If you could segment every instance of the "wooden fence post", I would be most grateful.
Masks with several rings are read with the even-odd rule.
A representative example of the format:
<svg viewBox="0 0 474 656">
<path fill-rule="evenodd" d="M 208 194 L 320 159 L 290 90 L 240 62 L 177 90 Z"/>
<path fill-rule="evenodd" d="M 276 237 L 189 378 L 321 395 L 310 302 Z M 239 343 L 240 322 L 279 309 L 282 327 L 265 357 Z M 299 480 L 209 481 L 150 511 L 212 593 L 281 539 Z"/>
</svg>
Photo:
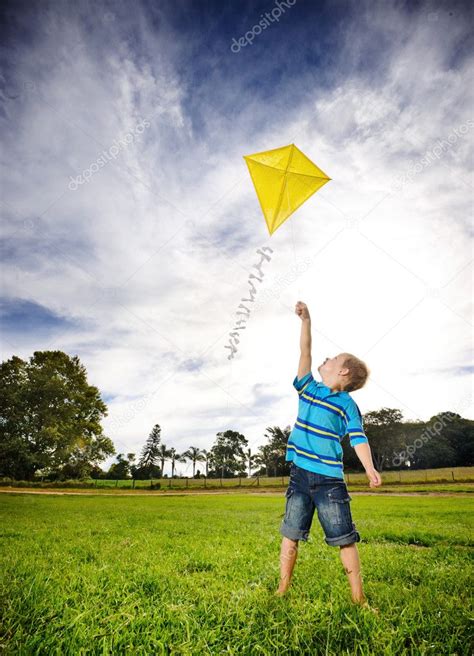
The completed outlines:
<svg viewBox="0 0 474 656">
<path fill-rule="evenodd" d="M 452 469 L 452 478 L 454 482 L 455 480 L 454 471 Z"/>
</svg>

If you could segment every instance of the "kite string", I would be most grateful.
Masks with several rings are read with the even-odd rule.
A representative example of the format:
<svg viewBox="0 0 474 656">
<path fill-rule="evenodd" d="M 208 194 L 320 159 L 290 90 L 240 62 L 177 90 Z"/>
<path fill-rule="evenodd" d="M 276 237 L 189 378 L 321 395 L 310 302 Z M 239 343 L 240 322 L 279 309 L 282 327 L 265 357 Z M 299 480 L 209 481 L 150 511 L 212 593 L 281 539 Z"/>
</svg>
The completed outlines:
<svg viewBox="0 0 474 656">
<path fill-rule="evenodd" d="M 294 226 L 294 221 L 290 221 L 291 230 L 291 234 L 293 249 L 294 263 L 296 276 L 298 269 L 297 264 L 297 259 L 295 239 Z M 297 286 L 297 299 L 295 299 L 295 303 L 300 300 L 300 288 L 301 287 Z M 289 198 L 288 186 L 286 183 L 287 200 L 288 208 L 290 207 Z"/>
</svg>

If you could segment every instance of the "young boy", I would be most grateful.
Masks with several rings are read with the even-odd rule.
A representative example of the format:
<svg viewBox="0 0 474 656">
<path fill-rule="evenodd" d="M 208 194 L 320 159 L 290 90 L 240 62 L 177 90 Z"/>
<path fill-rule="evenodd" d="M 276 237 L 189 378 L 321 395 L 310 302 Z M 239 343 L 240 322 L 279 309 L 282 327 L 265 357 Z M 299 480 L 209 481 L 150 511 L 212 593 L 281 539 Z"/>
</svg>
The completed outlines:
<svg viewBox="0 0 474 656">
<path fill-rule="evenodd" d="M 292 462 L 290 470 L 290 480 L 286 495 L 285 515 L 280 528 L 282 539 L 280 562 L 280 583 L 276 595 L 283 595 L 289 587 L 297 555 L 299 540 L 307 541 L 315 508 L 328 545 L 339 547 L 341 560 L 350 585 L 352 601 L 370 609 L 363 591 L 359 556 L 356 543 L 360 541 L 360 536 L 352 520 L 349 496 L 343 474 L 342 448 L 340 442 L 345 435 L 349 433 L 350 443 L 364 467 L 371 487 L 381 486 L 381 476 L 374 468 L 370 447 L 364 432 L 361 412 L 349 393 L 363 387 L 368 377 L 369 372 L 365 363 L 349 353 L 342 353 L 333 358 L 328 358 L 317 368 L 323 382 L 315 382 L 311 370 L 311 321 L 307 305 L 298 301 L 294 311 L 302 319 L 300 346 L 301 352 L 297 377 L 292 382 L 299 395 L 298 416 L 288 440 L 286 460 Z"/>
</svg>

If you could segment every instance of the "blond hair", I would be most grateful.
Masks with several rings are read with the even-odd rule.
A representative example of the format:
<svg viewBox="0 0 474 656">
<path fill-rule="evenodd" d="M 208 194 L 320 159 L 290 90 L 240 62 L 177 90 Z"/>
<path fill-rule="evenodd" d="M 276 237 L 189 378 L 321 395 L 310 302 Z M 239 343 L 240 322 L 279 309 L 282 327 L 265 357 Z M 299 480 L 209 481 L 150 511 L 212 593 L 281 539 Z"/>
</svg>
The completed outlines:
<svg viewBox="0 0 474 656">
<path fill-rule="evenodd" d="M 364 362 L 352 354 L 348 353 L 344 353 L 344 359 L 342 367 L 349 369 L 348 381 L 344 388 L 344 391 L 351 392 L 362 388 L 365 384 L 370 374 L 370 370 Z"/>
</svg>

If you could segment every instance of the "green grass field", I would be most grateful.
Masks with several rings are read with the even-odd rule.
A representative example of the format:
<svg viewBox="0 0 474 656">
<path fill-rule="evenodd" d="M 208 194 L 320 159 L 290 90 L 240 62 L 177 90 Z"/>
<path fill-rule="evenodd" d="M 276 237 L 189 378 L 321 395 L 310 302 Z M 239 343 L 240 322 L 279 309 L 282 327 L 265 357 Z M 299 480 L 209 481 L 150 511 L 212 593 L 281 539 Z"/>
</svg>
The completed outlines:
<svg viewBox="0 0 474 656">
<path fill-rule="evenodd" d="M 133 497 L 59 496 L 0 494 L 2 534 L 1 565 L 2 574 L 1 601 L 2 606 L 1 651 L 6 654 L 144 654 L 230 654 L 387 655 L 428 654 L 435 656 L 471 654 L 469 619 L 472 614 L 470 587 L 472 580 L 472 499 L 451 497 L 414 497 L 354 496 L 351 506 L 354 520 L 363 540 L 359 545 L 366 593 L 369 601 L 380 609 L 379 617 L 352 605 L 338 549 L 326 546 L 316 517 L 309 544 L 301 544 L 293 585 L 288 597 L 278 598 L 272 595 L 277 586 L 280 537 L 278 530 L 284 510 L 284 492 L 277 496 L 255 496 L 247 494 Z"/>
</svg>

